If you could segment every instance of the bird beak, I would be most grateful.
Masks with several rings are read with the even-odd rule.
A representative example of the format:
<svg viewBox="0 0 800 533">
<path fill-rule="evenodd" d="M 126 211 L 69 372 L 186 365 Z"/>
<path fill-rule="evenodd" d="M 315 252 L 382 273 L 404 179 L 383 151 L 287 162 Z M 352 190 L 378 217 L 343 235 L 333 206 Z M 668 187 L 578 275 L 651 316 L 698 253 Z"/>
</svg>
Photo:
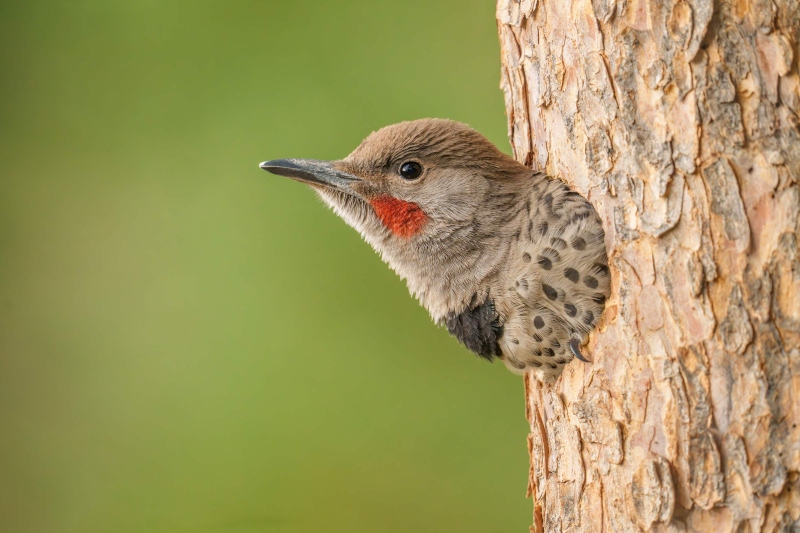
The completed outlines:
<svg viewBox="0 0 800 533">
<path fill-rule="evenodd" d="M 347 192 L 351 192 L 349 187 L 352 182 L 361 181 L 357 176 L 336 169 L 331 161 L 326 161 L 306 159 L 278 159 L 261 163 L 260 168 L 277 175 L 288 177 L 301 182 Z"/>
</svg>

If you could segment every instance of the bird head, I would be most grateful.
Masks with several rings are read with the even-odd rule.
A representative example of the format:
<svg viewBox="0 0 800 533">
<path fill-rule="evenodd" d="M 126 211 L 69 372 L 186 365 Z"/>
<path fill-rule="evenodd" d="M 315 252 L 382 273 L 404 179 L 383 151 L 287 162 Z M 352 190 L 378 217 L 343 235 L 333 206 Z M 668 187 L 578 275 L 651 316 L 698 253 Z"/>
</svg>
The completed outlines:
<svg viewBox="0 0 800 533">
<path fill-rule="evenodd" d="M 408 281 L 409 287 L 437 320 L 477 292 L 475 285 L 492 270 L 502 254 L 496 252 L 490 261 L 480 262 L 484 249 L 502 237 L 502 227 L 498 222 L 518 195 L 520 182 L 532 172 L 502 152 L 478 132 L 461 123 L 440 119 L 422 119 L 388 126 L 370 135 L 350 154 L 342 160 L 328 161 L 301 159 L 278 159 L 261 163 L 261 169 L 309 184 L 332 209 L 371 244 L 400 276 Z"/>
</svg>

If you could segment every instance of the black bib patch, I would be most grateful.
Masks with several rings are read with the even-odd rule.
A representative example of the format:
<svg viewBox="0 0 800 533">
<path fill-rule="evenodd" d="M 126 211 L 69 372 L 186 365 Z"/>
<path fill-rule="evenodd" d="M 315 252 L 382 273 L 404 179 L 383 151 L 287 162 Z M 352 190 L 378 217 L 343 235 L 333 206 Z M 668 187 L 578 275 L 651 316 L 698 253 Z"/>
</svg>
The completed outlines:
<svg viewBox="0 0 800 533">
<path fill-rule="evenodd" d="M 492 300 L 488 298 L 482 304 L 466 310 L 459 314 L 452 313 L 447 315 L 445 319 L 445 325 L 450 334 L 454 336 L 467 348 L 479 356 L 491 361 L 493 357 L 502 355 L 498 342 L 503 330 Z"/>
</svg>

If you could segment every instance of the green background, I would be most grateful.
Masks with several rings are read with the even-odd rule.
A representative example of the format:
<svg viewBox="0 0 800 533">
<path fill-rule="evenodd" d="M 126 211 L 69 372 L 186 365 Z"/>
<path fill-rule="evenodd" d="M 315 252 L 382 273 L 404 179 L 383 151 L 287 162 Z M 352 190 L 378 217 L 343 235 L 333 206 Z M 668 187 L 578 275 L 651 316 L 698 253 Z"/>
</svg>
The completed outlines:
<svg viewBox="0 0 800 533">
<path fill-rule="evenodd" d="M 372 130 L 402 120 L 435 116 L 467 121 L 507 151 L 493 2 L 484 0 L 342 1 L 0 1 L 0 151 L 0 532 L 296 532 L 527 531 L 531 503 L 524 498 L 527 468 L 522 382 L 502 367 L 478 360 L 432 323 L 393 272 L 304 186 L 258 170 L 259 161 L 282 157 L 341 158 Z"/>
</svg>

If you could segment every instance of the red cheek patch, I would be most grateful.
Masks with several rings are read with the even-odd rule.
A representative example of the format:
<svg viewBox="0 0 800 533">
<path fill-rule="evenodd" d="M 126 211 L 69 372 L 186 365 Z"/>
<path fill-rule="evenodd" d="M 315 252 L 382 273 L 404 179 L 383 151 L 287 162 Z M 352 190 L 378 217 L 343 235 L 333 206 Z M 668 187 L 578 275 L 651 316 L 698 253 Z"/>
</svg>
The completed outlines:
<svg viewBox="0 0 800 533">
<path fill-rule="evenodd" d="M 369 201 L 376 214 L 385 226 L 396 235 L 402 237 L 407 238 L 412 236 L 420 231 L 426 222 L 428 217 L 416 203 L 404 201 L 391 196 L 379 196 Z"/>
</svg>

